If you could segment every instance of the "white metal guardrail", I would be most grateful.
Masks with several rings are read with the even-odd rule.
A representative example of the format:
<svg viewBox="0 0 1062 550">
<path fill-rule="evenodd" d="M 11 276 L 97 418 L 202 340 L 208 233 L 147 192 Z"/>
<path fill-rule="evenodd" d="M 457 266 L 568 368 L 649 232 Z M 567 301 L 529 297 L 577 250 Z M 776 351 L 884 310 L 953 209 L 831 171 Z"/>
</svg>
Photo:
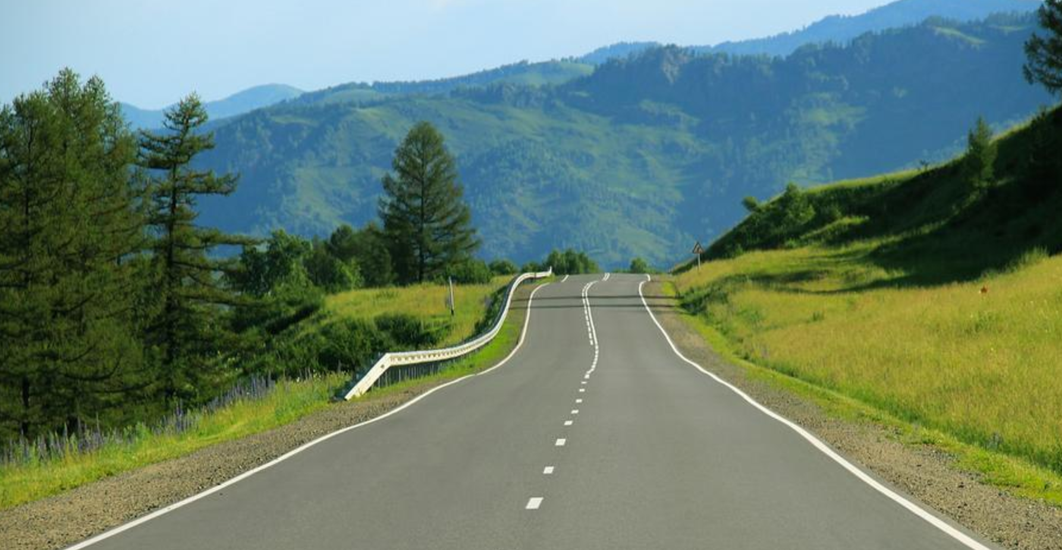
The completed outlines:
<svg viewBox="0 0 1062 550">
<path fill-rule="evenodd" d="M 345 393 L 344 399 L 349 400 L 362 395 L 368 391 L 387 370 L 393 367 L 450 360 L 469 354 L 490 342 L 499 332 L 508 314 L 517 287 L 526 280 L 544 278 L 552 275 L 552 268 L 545 272 L 525 273 L 515 277 L 507 289 L 504 307 L 490 330 L 484 334 L 470 341 L 447 348 L 432 350 L 397 352 L 390 352 L 383 355 L 362 378 L 355 383 L 352 388 Z"/>
</svg>

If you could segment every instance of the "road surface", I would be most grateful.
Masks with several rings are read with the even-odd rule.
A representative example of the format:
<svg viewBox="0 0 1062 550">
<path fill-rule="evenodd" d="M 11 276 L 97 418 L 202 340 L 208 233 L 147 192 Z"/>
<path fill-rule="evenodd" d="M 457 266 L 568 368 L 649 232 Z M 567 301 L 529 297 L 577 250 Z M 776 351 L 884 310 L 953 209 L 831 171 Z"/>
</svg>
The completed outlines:
<svg viewBox="0 0 1062 550">
<path fill-rule="evenodd" d="M 575 276 L 539 289 L 534 296 L 525 343 L 505 366 L 446 387 L 381 420 L 338 435 L 208 496 L 86 546 L 94 550 L 133 549 L 490 549 L 894 549 L 898 550 L 992 548 L 945 524 L 935 525 L 924 509 L 875 488 L 790 427 L 679 357 L 645 308 L 640 293 L 644 275 Z"/>
</svg>

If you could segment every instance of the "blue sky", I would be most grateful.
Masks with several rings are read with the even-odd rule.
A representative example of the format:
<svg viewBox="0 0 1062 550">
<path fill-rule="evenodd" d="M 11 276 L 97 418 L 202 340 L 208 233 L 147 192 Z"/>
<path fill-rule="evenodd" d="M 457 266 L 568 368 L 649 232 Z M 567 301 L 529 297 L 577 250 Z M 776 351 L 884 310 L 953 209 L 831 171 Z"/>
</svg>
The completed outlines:
<svg viewBox="0 0 1062 550">
<path fill-rule="evenodd" d="M 406 80 L 453 76 L 526 59 L 534 61 L 582 54 L 614 42 L 648 40 L 685 45 L 714 44 L 723 41 L 763 36 L 799 28 L 829 14 L 859 14 L 889 0 L 248 0 L 0 0 L 0 102 L 6 103 L 19 93 L 35 89 L 66 65 L 85 75 L 100 74 L 115 98 L 148 108 L 159 108 L 194 90 L 210 101 L 257 84 L 280 82 L 308 90 L 351 81 Z"/>
</svg>

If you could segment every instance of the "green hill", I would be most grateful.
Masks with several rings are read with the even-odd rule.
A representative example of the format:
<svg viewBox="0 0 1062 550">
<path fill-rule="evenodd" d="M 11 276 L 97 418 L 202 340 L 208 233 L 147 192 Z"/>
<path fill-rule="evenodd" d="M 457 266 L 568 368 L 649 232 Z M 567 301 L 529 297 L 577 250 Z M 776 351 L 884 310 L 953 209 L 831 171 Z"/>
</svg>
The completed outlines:
<svg viewBox="0 0 1062 550">
<path fill-rule="evenodd" d="M 1062 112 L 1057 109 L 1036 119 L 1036 123 L 1014 129 L 997 141 L 999 156 L 995 163 L 998 183 L 981 192 L 972 188 L 961 157 L 935 167 L 822 186 L 804 192 L 791 190 L 754 210 L 748 217 L 711 245 L 704 258 L 713 259 L 732 257 L 746 251 L 813 245 L 841 246 L 849 243 L 874 241 L 875 245 L 866 258 L 886 269 L 904 273 L 902 277 L 891 277 L 888 284 L 926 285 L 977 279 L 988 270 L 1004 270 L 1031 250 L 1039 249 L 1051 254 L 1062 252 L 1062 222 L 1056 214 L 1062 210 L 1062 183 L 1032 174 L 1028 164 L 1035 153 L 1058 162 L 1058 151 L 1062 150 Z"/>
<path fill-rule="evenodd" d="M 582 247 L 608 266 L 624 265 L 635 255 L 661 265 L 682 258 L 694 239 L 710 240 L 741 219 L 739 200 L 746 195 L 770 197 L 788 180 L 809 184 L 865 175 L 945 158 L 956 151 L 966 130 L 980 114 L 998 126 L 1024 119 L 1050 97 L 1021 79 L 1022 46 L 1035 24 L 1030 16 L 999 16 L 983 22 L 960 24 L 936 20 L 916 27 L 863 36 L 848 46 L 808 46 L 785 58 L 702 55 L 674 47 L 651 50 L 638 57 L 601 64 L 592 74 L 554 86 L 529 86 L 510 83 L 452 87 L 445 93 L 337 100 L 334 94 L 314 95 L 223 121 L 216 126 L 218 147 L 206 160 L 211 167 L 243 174 L 238 192 L 222 201 L 204 202 L 204 220 L 228 230 L 261 233 L 280 227 L 302 234 L 323 234 L 342 222 L 359 224 L 374 217 L 381 177 L 401 136 L 418 120 L 428 120 L 442 130 L 456 156 L 476 223 L 484 239 L 483 255 L 523 261 L 543 257 L 552 247 Z"/>
<path fill-rule="evenodd" d="M 673 281 L 682 302 L 717 350 L 785 375 L 787 381 L 846 397 L 902 422 L 902 431 L 918 442 L 936 442 L 957 455 L 959 467 L 980 472 L 991 482 L 1062 505 L 1062 423 L 1062 385 L 1057 384 L 1062 367 L 1062 242 L 1062 111 L 1056 109 L 998 139 L 993 179 L 978 185 L 964 157 L 931 168 L 833 184 L 804 192 L 795 188 L 754 209 L 747 218 L 712 245 L 701 268 L 687 263 Z"/>
<path fill-rule="evenodd" d="M 423 81 L 363 83 L 348 83 L 305 94 L 297 100 L 301 104 L 364 103 L 409 95 L 432 95 L 445 94 L 462 88 L 479 87 L 502 84 L 511 84 L 538 87 L 564 83 L 592 73 L 594 67 L 589 63 L 565 60 L 555 61 L 531 63 L 526 61 L 456 77 Z"/>
</svg>

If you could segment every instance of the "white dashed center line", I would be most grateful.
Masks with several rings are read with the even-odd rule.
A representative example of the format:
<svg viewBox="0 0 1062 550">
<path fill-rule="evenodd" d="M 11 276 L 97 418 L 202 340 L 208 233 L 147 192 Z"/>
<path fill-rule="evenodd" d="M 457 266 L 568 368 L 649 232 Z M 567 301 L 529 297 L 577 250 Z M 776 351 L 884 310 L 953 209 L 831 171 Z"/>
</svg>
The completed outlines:
<svg viewBox="0 0 1062 550">
<path fill-rule="evenodd" d="M 539 497 L 530 498 L 525 508 L 525 509 L 530 510 L 538 510 L 542 503 L 543 498 Z"/>
<path fill-rule="evenodd" d="M 564 422 L 564 426 L 569 426 L 573 425 L 573 421 L 572 420 L 568 420 Z"/>
<path fill-rule="evenodd" d="M 581 399 L 576 399 L 576 403 L 578 404 L 580 404 L 584 401 Z"/>
<path fill-rule="evenodd" d="M 545 475 L 550 475 L 554 473 L 554 467 L 552 466 L 546 466 L 543 471 L 544 476 Z"/>
<path fill-rule="evenodd" d="M 555 443 L 555 446 L 560 447 L 565 446 L 566 444 L 566 439 L 564 438 L 558 438 Z"/>
<path fill-rule="evenodd" d="M 579 410 L 577 409 L 573 409 L 571 412 L 571 414 L 575 415 L 579 414 Z"/>
</svg>

